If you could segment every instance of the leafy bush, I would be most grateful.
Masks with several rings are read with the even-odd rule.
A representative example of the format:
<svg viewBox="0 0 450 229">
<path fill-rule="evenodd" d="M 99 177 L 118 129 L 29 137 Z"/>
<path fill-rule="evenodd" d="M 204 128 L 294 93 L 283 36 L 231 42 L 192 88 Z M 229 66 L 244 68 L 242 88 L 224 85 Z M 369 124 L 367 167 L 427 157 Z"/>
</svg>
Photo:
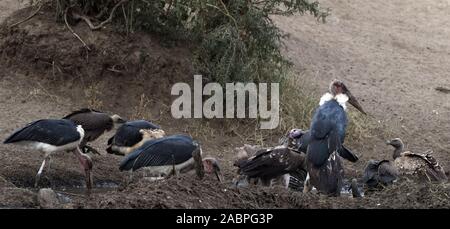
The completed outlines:
<svg viewBox="0 0 450 229">
<path fill-rule="evenodd" d="M 275 25 L 269 16 L 275 14 L 282 15 L 303 14 L 309 12 L 318 19 L 324 20 L 328 12 L 320 10 L 318 3 L 304 0 L 174 0 L 54 0 L 57 12 L 61 16 L 69 6 L 80 14 L 97 21 L 105 21 L 112 15 L 117 25 L 129 32 L 140 30 L 159 34 L 172 41 L 180 40 L 192 42 L 195 56 L 195 65 L 198 71 L 212 80 L 223 83 L 232 81 L 255 82 L 281 82 L 289 68 L 289 62 L 284 59 L 280 52 L 283 34 Z"/>
</svg>

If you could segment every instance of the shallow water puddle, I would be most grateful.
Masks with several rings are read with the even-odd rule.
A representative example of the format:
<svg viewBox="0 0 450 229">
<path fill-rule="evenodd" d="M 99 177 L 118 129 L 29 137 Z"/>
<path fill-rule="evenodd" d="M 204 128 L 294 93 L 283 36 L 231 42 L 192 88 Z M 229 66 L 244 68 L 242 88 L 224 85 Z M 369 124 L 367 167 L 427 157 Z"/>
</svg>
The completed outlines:
<svg viewBox="0 0 450 229">
<path fill-rule="evenodd" d="M 86 196 L 86 187 L 84 186 L 62 186 L 64 187 L 59 187 L 54 190 L 60 199 L 63 203 L 70 203 L 74 197 L 81 197 L 85 198 Z M 111 191 L 116 191 L 119 186 L 120 185 L 114 182 L 99 182 L 95 184 L 90 193 L 92 194 L 94 193 L 98 194 L 101 193 L 105 193 Z"/>
</svg>

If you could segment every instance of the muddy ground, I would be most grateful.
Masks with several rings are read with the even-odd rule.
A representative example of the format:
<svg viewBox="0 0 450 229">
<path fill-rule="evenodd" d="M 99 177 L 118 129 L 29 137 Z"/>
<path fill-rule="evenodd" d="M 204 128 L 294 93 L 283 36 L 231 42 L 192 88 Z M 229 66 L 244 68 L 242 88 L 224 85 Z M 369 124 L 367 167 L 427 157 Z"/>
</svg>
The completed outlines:
<svg viewBox="0 0 450 229">
<path fill-rule="evenodd" d="M 169 133 L 188 133 L 200 140 L 206 154 L 218 157 L 223 168 L 227 182 L 220 184 L 211 176 L 201 181 L 188 174 L 166 180 L 153 182 L 143 179 L 137 174 L 131 183 L 127 183 L 128 174 L 118 172 L 119 156 L 106 155 L 102 150 L 112 133 L 105 134 L 92 145 L 103 153 L 93 156 L 95 166 L 94 173 L 96 189 L 87 199 L 82 192 L 84 179 L 74 155 L 61 153 L 53 157 L 50 170 L 46 171 L 41 181 L 41 187 L 50 187 L 58 191 L 67 208 L 443 208 L 450 208 L 449 185 L 419 184 L 405 181 L 381 192 L 367 195 L 362 199 L 354 199 L 348 196 L 333 198 L 287 191 L 279 187 L 269 188 L 255 187 L 236 190 L 229 186 L 234 174 L 233 162 L 234 156 L 233 149 L 252 138 L 233 132 L 223 132 L 220 125 L 230 123 L 212 122 L 205 123 L 188 120 L 174 120 L 169 117 L 170 87 L 174 82 L 189 81 L 194 73 L 188 44 L 167 47 L 161 44 L 161 38 L 137 33 L 130 38 L 114 33 L 108 28 L 93 33 L 82 23 L 73 27 L 89 44 L 90 52 L 61 24 L 55 27 L 53 17 L 43 13 L 13 29 L 4 27 L 28 16 L 30 9 L 17 10 L 25 6 L 14 0 L 1 0 L 0 5 L 0 21 L 6 22 L 0 30 L 0 139 L 4 139 L 14 130 L 33 120 L 44 118 L 59 118 L 80 107 L 91 106 L 132 119 L 143 118 L 157 122 Z M 275 18 L 283 30 L 288 33 L 286 54 L 294 63 L 301 77 L 305 77 L 320 95 L 332 78 L 341 78 L 348 82 L 353 94 L 361 98 L 364 107 L 380 127 L 389 127 L 389 131 L 374 134 L 368 142 L 350 145 L 360 156 L 360 162 L 347 165 L 347 177 L 361 177 L 361 170 L 369 158 L 391 158 L 391 149 L 382 144 L 386 138 L 399 136 L 407 141 L 409 149 L 419 151 L 432 147 L 445 168 L 450 168 L 450 115 L 450 95 L 434 89 L 438 87 L 450 88 L 450 32 L 449 21 L 450 6 L 448 1 L 395 2 L 375 1 L 321 1 L 333 10 L 327 24 L 319 24 L 307 16 L 283 17 Z M 0 207 L 17 207 L 34 208 L 38 206 L 33 185 L 35 175 L 43 155 L 14 146 L 0 145 Z M 269 144 L 276 141 L 276 137 L 270 136 L 266 140 Z"/>
</svg>

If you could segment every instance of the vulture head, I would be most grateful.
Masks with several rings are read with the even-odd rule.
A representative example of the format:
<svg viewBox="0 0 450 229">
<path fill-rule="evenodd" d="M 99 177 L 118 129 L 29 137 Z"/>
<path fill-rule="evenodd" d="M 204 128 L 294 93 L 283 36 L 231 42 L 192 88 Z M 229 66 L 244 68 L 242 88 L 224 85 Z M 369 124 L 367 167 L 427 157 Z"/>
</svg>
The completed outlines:
<svg viewBox="0 0 450 229">
<path fill-rule="evenodd" d="M 115 114 L 111 116 L 111 118 L 114 124 L 116 125 L 120 125 L 125 123 L 127 121 L 120 116 L 116 114 Z"/>
<path fill-rule="evenodd" d="M 394 160 L 395 159 L 399 157 L 403 151 L 404 147 L 404 145 L 403 141 L 399 138 L 396 138 L 386 141 L 386 144 L 389 145 L 393 146 L 395 148 L 393 156 Z"/>
</svg>

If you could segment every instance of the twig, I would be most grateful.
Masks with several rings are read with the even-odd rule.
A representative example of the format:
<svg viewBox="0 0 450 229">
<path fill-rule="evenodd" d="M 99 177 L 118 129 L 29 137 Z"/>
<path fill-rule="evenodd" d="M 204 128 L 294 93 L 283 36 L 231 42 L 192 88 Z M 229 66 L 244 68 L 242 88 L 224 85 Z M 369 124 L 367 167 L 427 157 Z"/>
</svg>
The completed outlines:
<svg viewBox="0 0 450 229">
<path fill-rule="evenodd" d="M 64 15 L 64 20 L 67 27 L 72 34 L 79 40 L 80 40 L 80 41 L 88 51 L 92 51 L 91 50 L 87 45 L 81 38 L 70 26 L 68 23 L 67 18 L 67 13 L 69 8 L 70 7 L 66 8 Z"/>
<path fill-rule="evenodd" d="M 125 22 L 125 23 L 127 34 L 128 37 L 129 31 L 128 20 L 125 9 L 124 5 L 121 5 L 122 10 Z"/>
<path fill-rule="evenodd" d="M 168 6 L 164 14 L 164 16 L 167 16 L 169 12 L 171 7 L 172 7 L 173 3 L 173 0 L 169 0 L 170 2 L 168 5 Z"/>
<path fill-rule="evenodd" d="M 29 20 L 35 16 L 41 9 L 43 5 L 42 3 L 35 12 L 34 12 L 29 16 L 21 21 L 15 23 L 9 26 L 9 28 L 11 28 L 23 23 Z"/>
<path fill-rule="evenodd" d="M 73 14 L 75 19 L 80 19 L 84 20 L 87 23 L 91 30 L 97 30 L 102 28 L 103 26 L 112 21 L 114 13 L 119 6 L 126 2 L 128 2 L 128 0 L 122 0 L 114 6 L 109 16 L 106 20 L 95 26 L 87 16 L 81 15 L 75 13 Z"/>
<path fill-rule="evenodd" d="M 436 90 L 443 93 L 449 94 L 450 93 L 450 89 L 443 87 L 439 87 L 441 86 L 435 88 L 435 90 Z"/>
<path fill-rule="evenodd" d="M 74 196 L 82 198 L 85 198 L 85 195 L 82 195 L 74 193 L 67 192 L 61 191 L 56 191 L 56 193 L 61 193 L 59 194 Z"/>
<path fill-rule="evenodd" d="M 122 71 L 116 69 L 115 66 L 115 65 L 109 68 L 107 68 L 107 70 L 113 72 L 118 73 L 122 73 Z"/>
</svg>

